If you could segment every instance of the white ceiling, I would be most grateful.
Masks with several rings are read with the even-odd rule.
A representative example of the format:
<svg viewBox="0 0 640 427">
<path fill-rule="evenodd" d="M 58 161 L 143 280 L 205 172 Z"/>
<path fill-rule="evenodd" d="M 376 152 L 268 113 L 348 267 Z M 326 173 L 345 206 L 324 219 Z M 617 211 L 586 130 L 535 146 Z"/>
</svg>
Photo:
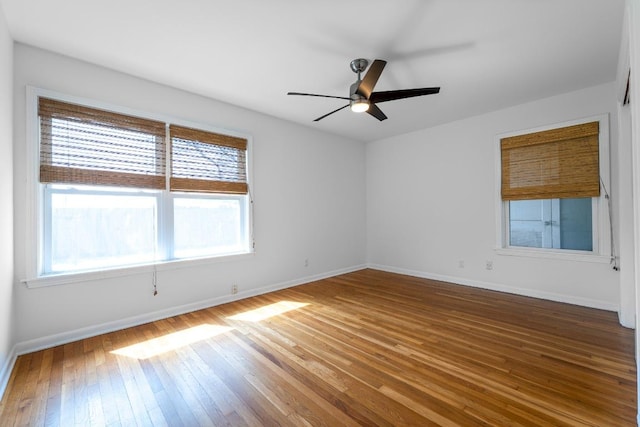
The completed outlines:
<svg viewBox="0 0 640 427">
<path fill-rule="evenodd" d="M 541 98 L 615 80 L 625 0 L 250 0 L 0 0 L 11 34 L 15 40 L 332 133 L 366 141 L 388 137 Z M 375 89 L 380 90 L 441 86 L 441 94 L 378 104 L 389 118 L 381 123 L 367 114 L 355 114 L 346 109 L 315 123 L 311 120 L 345 104 L 337 99 L 286 96 L 288 90 L 345 96 L 356 77 L 348 66 L 351 60 L 359 57 L 389 61 Z"/>
</svg>

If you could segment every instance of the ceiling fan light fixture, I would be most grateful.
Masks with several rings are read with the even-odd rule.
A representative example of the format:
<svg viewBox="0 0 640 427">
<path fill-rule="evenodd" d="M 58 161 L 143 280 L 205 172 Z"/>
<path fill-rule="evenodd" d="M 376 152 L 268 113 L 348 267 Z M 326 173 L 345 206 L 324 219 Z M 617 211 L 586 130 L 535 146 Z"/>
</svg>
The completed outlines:
<svg viewBox="0 0 640 427">
<path fill-rule="evenodd" d="M 369 108 L 369 102 L 367 99 L 361 98 L 363 99 L 358 99 L 350 101 L 350 107 L 351 111 L 358 113 L 366 112 Z"/>
</svg>

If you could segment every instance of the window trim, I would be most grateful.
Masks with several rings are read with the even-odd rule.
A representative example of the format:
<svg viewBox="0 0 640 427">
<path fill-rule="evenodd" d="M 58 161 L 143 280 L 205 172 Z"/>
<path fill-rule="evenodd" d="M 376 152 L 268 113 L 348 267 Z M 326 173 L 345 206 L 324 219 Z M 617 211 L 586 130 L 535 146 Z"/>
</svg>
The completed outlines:
<svg viewBox="0 0 640 427">
<path fill-rule="evenodd" d="M 605 192 L 601 190 L 599 198 L 594 198 L 592 203 L 593 251 L 579 251 L 563 249 L 530 248 L 509 246 L 508 215 L 508 201 L 503 201 L 501 195 L 502 181 L 501 149 L 500 141 L 504 138 L 545 131 L 597 121 L 599 125 L 599 160 L 600 176 L 608 193 L 611 193 L 610 181 L 609 152 L 609 113 L 526 129 L 507 132 L 496 135 L 494 144 L 495 176 L 496 242 L 494 250 L 499 255 L 541 258 L 599 263 L 611 263 L 611 235 L 609 223 L 609 217 L 608 202 L 605 198 Z"/>
<path fill-rule="evenodd" d="M 42 270 L 44 229 L 43 207 L 44 199 L 44 188 L 39 181 L 39 137 L 38 98 L 44 97 L 85 106 L 177 125 L 230 136 L 246 139 L 247 143 L 246 161 L 247 173 L 247 183 L 251 189 L 253 171 L 252 136 L 245 132 L 231 130 L 203 123 L 190 121 L 167 115 L 152 113 L 41 88 L 30 86 L 26 86 L 26 206 L 25 259 L 26 277 L 20 281 L 30 288 L 99 280 L 107 278 L 143 274 L 150 272 L 178 269 L 215 263 L 235 261 L 253 256 L 255 252 L 254 222 L 252 205 L 253 201 L 251 191 L 247 193 L 246 216 L 249 239 L 248 253 L 228 254 L 187 259 L 164 260 L 132 266 L 107 267 L 97 270 L 41 275 Z M 159 203 L 170 204 L 170 195 L 161 193 Z M 165 226 L 166 219 L 159 217 L 159 226 Z"/>
</svg>

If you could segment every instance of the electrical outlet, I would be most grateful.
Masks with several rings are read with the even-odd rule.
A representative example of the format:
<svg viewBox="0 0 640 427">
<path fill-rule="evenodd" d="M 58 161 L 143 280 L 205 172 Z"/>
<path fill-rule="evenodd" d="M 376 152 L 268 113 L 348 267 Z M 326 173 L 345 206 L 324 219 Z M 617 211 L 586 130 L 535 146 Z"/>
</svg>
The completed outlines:
<svg viewBox="0 0 640 427">
<path fill-rule="evenodd" d="M 231 294 L 235 295 L 236 294 L 238 293 L 238 286 L 237 284 L 233 284 L 231 287 Z"/>
<path fill-rule="evenodd" d="M 458 262 L 458 266 L 459 268 L 463 268 L 465 267 L 464 260 L 459 260 Z"/>
<path fill-rule="evenodd" d="M 487 260 L 486 263 L 486 269 L 488 270 L 492 270 L 493 268 L 493 262 L 489 260 Z"/>
<path fill-rule="evenodd" d="M 309 261 L 307 257 L 304 261 L 304 267 L 308 267 L 309 265 Z"/>
</svg>

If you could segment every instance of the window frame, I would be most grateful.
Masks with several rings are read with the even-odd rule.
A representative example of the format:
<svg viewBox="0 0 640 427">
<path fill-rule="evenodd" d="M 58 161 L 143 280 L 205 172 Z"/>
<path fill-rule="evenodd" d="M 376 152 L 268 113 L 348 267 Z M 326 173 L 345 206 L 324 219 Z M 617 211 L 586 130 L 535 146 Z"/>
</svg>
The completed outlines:
<svg viewBox="0 0 640 427">
<path fill-rule="evenodd" d="M 542 258 L 558 259 L 599 263 L 608 263 L 612 261 L 611 250 L 611 231 L 607 195 L 611 193 L 610 181 L 609 152 L 609 114 L 603 114 L 595 116 L 537 127 L 498 134 L 495 138 L 495 175 L 496 239 L 495 252 L 500 255 Z M 593 251 L 584 251 L 565 249 L 535 248 L 515 246 L 510 246 L 509 223 L 509 201 L 502 200 L 501 193 L 502 182 L 501 145 L 501 139 L 588 123 L 595 121 L 599 123 L 599 167 L 601 180 L 607 192 L 601 191 L 599 197 L 592 198 L 592 225 Z"/>
<path fill-rule="evenodd" d="M 255 243 L 253 229 L 253 216 L 251 188 L 252 182 L 252 137 L 248 134 L 202 123 L 189 121 L 171 116 L 151 113 L 31 86 L 27 86 L 26 101 L 26 182 L 27 186 L 26 195 L 26 278 L 20 280 L 30 288 L 98 280 L 110 277 L 115 277 L 182 268 L 208 264 L 233 261 L 253 256 L 255 252 Z M 158 190 L 158 248 L 163 260 L 131 266 L 116 266 L 92 270 L 47 274 L 43 274 L 44 246 L 45 197 L 46 185 L 39 182 L 39 132 L 38 101 L 40 97 L 50 98 L 56 100 L 148 119 L 230 136 L 246 139 L 247 143 L 246 156 L 246 169 L 249 192 L 245 195 L 207 193 L 185 193 L 194 197 L 205 196 L 211 198 L 232 198 L 245 197 L 244 218 L 248 243 L 247 252 L 180 259 L 166 259 L 169 252 L 167 240 L 171 240 L 171 217 L 173 213 L 173 195 L 168 189 Z"/>
</svg>

